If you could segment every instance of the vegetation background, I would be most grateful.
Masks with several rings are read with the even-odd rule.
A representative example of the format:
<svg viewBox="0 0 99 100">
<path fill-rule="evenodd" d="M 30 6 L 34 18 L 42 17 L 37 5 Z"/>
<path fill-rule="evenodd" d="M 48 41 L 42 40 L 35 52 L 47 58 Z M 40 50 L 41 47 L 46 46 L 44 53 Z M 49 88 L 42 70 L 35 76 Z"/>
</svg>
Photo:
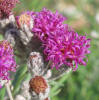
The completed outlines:
<svg viewBox="0 0 99 100">
<path fill-rule="evenodd" d="M 52 86 L 51 92 L 50 94 L 51 100 L 99 100 L 99 0 L 20 0 L 21 2 L 14 10 L 15 15 L 19 15 L 22 11 L 32 10 L 35 11 L 39 11 L 43 8 L 45 7 L 53 11 L 54 13 L 56 10 L 58 11 L 62 14 L 68 18 L 68 20 L 64 23 L 68 24 L 74 28 L 79 34 L 83 34 L 87 33 L 87 37 L 91 38 L 91 46 L 90 51 L 91 49 L 91 54 L 88 55 L 88 62 L 86 67 L 80 66 L 76 72 L 72 72 L 67 75 L 64 76 L 58 80 L 50 83 Z M 15 79 L 12 81 L 14 86 L 13 95 L 15 96 L 18 92 L 19 94 L 20 84 L 21 84 L 23 80 L 27 79 L 30 77 L 26 73 L 27 70 L 26 65 L 22 65 L 22 67 L 20 67 L 15 75 Z M 0 100 L 4 100 L 4 98 L 6 95 L 5 87 L 0 90 Z M 0 36 L 0 40 L 2 40 L 3 39 L 1 35 Z M 17 58 L 16 58 L 18 63 L 19 59 Z"/>
</svg>

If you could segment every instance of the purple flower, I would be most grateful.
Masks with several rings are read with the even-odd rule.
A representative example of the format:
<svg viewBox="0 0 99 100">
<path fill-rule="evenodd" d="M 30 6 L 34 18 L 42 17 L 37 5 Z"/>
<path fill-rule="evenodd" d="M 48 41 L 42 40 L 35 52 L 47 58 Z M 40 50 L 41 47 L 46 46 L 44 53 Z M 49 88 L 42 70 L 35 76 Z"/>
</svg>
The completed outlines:
<svg viewBox="0 0 99 100">
<path fill-rule="evenodd" d="M 90 47 L 90 39 L 87 39 L 86 36 L 82 36 L 77 33 L 68 27 L 68 25 L 64 24 L 63 23 L 65 19 L 62 15 L 58 14 L 58 12 L 54 13 L 44 8 L 42 11 L 38 12 L 35 13 L 34 20 L 34 26 L 32 31 L 34 32 L 36 36 L 38 36 L 40 40 L 41 40 L 44 48 L 44 53 L 46 56 L 48 61 L 51 61 L 52 63 L 51 68 L 56 67 L 56 69 L 57 69 L 63 65 L 65 64 L 67 66 L 72 67 L 74 71 L 78 68 L 78 64 L 86 66 L 87 59 L 86 54 L 90 53 L 91 52 L 87 49 Z"/>
<path fill-rule="evenodd" d="M 10 13 L 11 15 L 12 10 L 16 5 L 17 2 L 18 4 L 19 0 L 0 0 L 0 19 L 9 17 Z"/>
<path fill-rule="evenodd" d="M 18 16 L 18 23 L 25 24 L 29 25 L 28 16 L 32 16 L 34 23 L 34 27 L 33 25 L 32 31 L 36 37 L 37 36 L 40 39 L 44 48 L 44 53 L 46 56 L 48 61 L 51 61 L 52 63 L 51 68 L 56 67 L 56 69 L 57 69 L 63 65 L 65 65 L 73 68 L 74 72 L 78 67 L 78 65 L 82 65 L 86 66 L 87 59 L 86 54 L 90 53 L 91 52 L 87 49 L 90 47 L 90 39 L 87 39 L 86 36 L 82 36 L 77 33 L 70 28 L 67 24 L 63 24 L 66 18 L 61 15 L 57 12 L 56 13 L 52 13 L 52 12 L 44 8 L 42 11 L 33 13 L 32 14 L 28 12 L 28 15 L 27 12 L 22 14 L 19 18 Z"/>
<path fill-rule="evenodd" d="M 77 33 L 76 33 L 72 30 L 66 25 L 63 25 L 65 26 L 61 29 L 56 30 L 53 36 L 48 38 L 46 42 L 44 42 L 44 45 L 43 43 L 45 49 L 44 50 L 45 55 L 47 56 L 47 60 L 51 61 L 52 62 L 52 66 L 50 67 L 54 68 L 52 67 L 56 67 L 56 69 L 57 69 L 63 65 L 65 64 L 67 66 L 72 67 L 74 71 L 78 68 L 78 64 L 86 66 L 86 63 L 87 59 L 86 54 L 90 53 L 91 52 L 87 49 L 90 47 L 90 39 L 87 39 L 86 36 L 77 35 L 79 34 Z"/>
<path fill-rule="evenodd" d="M 0 41 L 0 79 L 5 80 L 9 80 L 10 79 L 9 76 L 9 71 L 11 71 L 15 72 L 16 70 L 16 63 L 14 59 L 13 49 L 12 48 L 9 43 L 5 40 L 4 41 Z"/>
<path fill-rule="evenodd" d="M 54 34 L 56 30 L 60 29 L 62 26 L 62 24 L 66 18 L 61 15 L 57 12 L 56 13 L 52 13 L 52 12 L 44 8 L 42 11 L 38 12 L 35 13 L 34 24 L 33 31 L 36 35 L 37 36 L 43 41 L 45 41 L 50 34 Z"/>
</svg>

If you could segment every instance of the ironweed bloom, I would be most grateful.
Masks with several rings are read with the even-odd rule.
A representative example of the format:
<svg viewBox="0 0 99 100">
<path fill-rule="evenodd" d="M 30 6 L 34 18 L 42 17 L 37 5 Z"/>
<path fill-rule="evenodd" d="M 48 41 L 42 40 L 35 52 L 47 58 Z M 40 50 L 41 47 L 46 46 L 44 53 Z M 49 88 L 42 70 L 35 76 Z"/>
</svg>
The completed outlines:
<svg viewBox="0 0 99 100">
<path fill-rule="evenodd" d="M 10 44 L 5 40 L 4 41 L 0 41 L 0 79 L 5 80 L 9 80 L 10 79 L 9 76 L 9 71 L 11 71 L 15 72 L 16 70 L 16 63 L 14 57 L 13 50 Z"/>
<path fill-rule="evenodd" d="M 56 13 L 52 13 L 52 12 L 44 8 L 42 11 L 38 12 L 34 12 L 30 13 L 31 12 L 24 13 L 18 18 L 18 22 L 21 27 L 20 23 L 22 24 L 26 24 L 28 26 L 31 24 L 27 23 L 30 21 L 30 17 L 33 18 L 33 22 L 34 24 L 32 30 L 33 34 L 38 37 L 41 41 L 44 48 L 44 53 L 46 56 L 47 60 L 52 62 L 51 68 L 56 67 L 56 69 L 57 69 L 63 65 L 65 65 L 73 68 L 74 72 L 78 67 L 78 65 L 82 65 L 86 66 L 87 59 L 86 54 L 87 54 L 91 52 L 87 49 L 90 47 L 90 39 L 87 39 L 86 36 L 83 36 L 79 35 L 66 24 L 63 24 L 63 22 L 67 19 L 61 15 L 57 12 Z"/>
<path fill-rule="evenodd" d="M 52 13 L 52 12 L 44 8 L 43 9 L 43 10 L 39 12 L 37 12 L 35 13 L 34 22 L 34 26 L 32 31 L 37 35 L 35 36 L 38 36 L 42 41 L 46 40 L 46 39 L 51 33 L 53 35 L 55 31 L 61 28 L 62 24 L 66 18 L 61 15 L 57 12 L 56 13 Z"/>
<path fill-rule="evenodd" d="M 86 54 L 90 53 L 91 52 L 87 49 L 90 47 L 90 39 L 87 39 L 86 36 L 82 36 L 77 33 L 70 28 L 67 24 L 63 24 L 63 23 L 66 18 L 65 18 L 57 12 L 56 13 L 52 13 L 52 12 L 44 8 L 42 11 L 38 12 L 35 13 L 34 22 L 33 33 L 34 31 L 35 35 L 39 37 L 39 38 L 42 42 L 44 48 L 44 52 L 47 57 L 47 60 L 52 62 L 52 66 L 50 67 L 56 67 L 56 69 L 57 69 L 63 65 L 65 64 L 67 66 L 72 67 L 74 71 L 78 68 L 78 64 L 83 65 L 85 66 L 86 64 L 87 59 Z"/>
<path fill-rule="evenodd" d="M 19 0 L 0 0 L 0 19 L 9 17 L 10 13 L 11 15 L 12 10 L 16 5 L 17 2 L 18 4 Z"/>
<path fill-rule="evenodd" d="M 77 34 L 79 33 L 75 33 L 73 30 L 69 29 L 70 28 L 66 25 L 64 25 L 64 27 L 60 30 L 58 29 L 53 36 L 48 38 L 47 40 L 48 41 L 44 43 L 45 50 L 44 51 L 45 55 L 47 56 L 47 60 L 49 60 L 52 62 L 52 66 L 50 67 L 54 68 L 52 67 L 56 67 L 56 69 L 60 68 L 61 66 L 65 64 L 67 66 L 72 67 L 74 71 L 78 68 L 78 64 L 86 66 L 86 63 L 87 59 L 86 54 L 88 54 L 91 52 L 87 49 L 90 47 L 90 39 L 87 39 L 86 36 L 82 36 Z"/>
</svg>

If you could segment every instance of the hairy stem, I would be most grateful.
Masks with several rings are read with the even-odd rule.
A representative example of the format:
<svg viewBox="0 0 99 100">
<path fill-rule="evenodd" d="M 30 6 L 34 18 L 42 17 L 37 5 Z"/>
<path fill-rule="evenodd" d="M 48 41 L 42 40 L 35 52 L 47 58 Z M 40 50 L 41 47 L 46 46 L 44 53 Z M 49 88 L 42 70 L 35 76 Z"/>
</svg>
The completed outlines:
<svg viewBox="0 0 99 100">
<path fill-rule="evenodd" d="M 14 100 L 12 95 L 10 87 L 9 82 L 5 84 L 6 89 L 10 100 Z"/>
</svg>

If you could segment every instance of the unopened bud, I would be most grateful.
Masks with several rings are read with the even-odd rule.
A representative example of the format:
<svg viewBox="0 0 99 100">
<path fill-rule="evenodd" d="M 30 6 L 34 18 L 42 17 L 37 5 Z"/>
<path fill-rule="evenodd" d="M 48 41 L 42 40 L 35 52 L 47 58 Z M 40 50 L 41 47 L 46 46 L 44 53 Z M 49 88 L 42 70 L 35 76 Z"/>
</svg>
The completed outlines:
<svg viewBox="0 0 99 100">
<path fill-rule="evenodd" d="M 29 57 L 27 65 L 28 65 L 28 69 L 30 72 L 32 76 L 39 76 L 43 74 L 44 69 L 44 65 L 42 55 L 41 57 L 40 53 L 36 52 L 32 52 Z"/>
<path fill-rule="evenodd" d="M 24 29 L 24 25 L 25 25 L 31 30 L 33 27 L 33 12 L 32 12 L 26 11 L 28 12 L 23 12 L 21 15 L 16 17 L 16 20 L 19 27 L 20 28 Z"/>
</svg>

